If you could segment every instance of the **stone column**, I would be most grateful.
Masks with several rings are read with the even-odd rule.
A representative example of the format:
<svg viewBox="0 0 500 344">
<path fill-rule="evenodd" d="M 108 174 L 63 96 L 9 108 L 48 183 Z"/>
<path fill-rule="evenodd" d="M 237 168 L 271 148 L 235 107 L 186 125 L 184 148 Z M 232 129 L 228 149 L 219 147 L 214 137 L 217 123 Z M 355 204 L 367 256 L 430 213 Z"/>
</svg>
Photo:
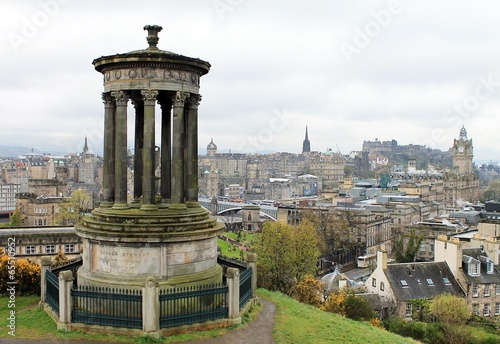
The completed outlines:
<svg viewBox="0 0 500 344">
<path fill-rule="evenodd" d="M 159 336 L 159 332 L 160 325 L 159 320 L 160 316 L 159 309 L 159 293 L 158 284 L 153 276 L 151 276 L 146 279 L 145 285 L 142 289 L 142 296 L 143 300 L 142 304 L 143 322 L 143 331 L 151 335 L 155 336 L 155 332 Z"/>
<path fill-rule="evenodd" d="M 115 193 L 113 209 L 128 209 L 127 200 L 127 113 L 128 95 L 123 91 L 116 91 L 111 93 L 112 97 L 114 97 L 116 103 L 115 126 L 115 154 L 114 158 L 115 174 Z"/>
<path fill-rule="evenodd" d="M 46 286 L 46 272 L 50 270 L 51 262 L 51 257 L 49 256 L 42 256 L 41 259 L 41 278 L 40 282 L 41 286 L 41 297 L 40 304 L 42 307 L 45 302 L 47 284 Z"/>
<path fill-rule="evenodd" d="M 189 93 L 185 92 L 181 92 L 177 91 L 173 97 L 173 136 L 172 165 L 172 203 L 176 204 L 176 207 L 184 209 L 185 205 L 181 206 L 185 199 L 184 176 L 184 145 L 185 141 L 184 118 L 184 105 L 186 100 L 189 96 Z"/>
<path fill-rule="evenodd" d="M 142 90 L 141 93 L 143 97 L 144 105 L 144 136 L 143 159 L 143 169 L 142 194 L 143 198 L 141 210 L 157 210 L 158 208 L 155 204 L 155 196 L 156 192 L 155 183 L 155 110 L 156 98 L 158 94 L 158 91 L 150 90 Z"/>
<path fill-rule="evenodd" d="M 102 98 L 105 105 L 104 132 L 104 146 L 103 185 L 103 201 L 101 204 L 102 207 L 109 207 L 113 206 L 115 189 L 114 184 L 115 173 L 114 172 L 115 168 L 114 164 L 115 144 L 115 123 L 114 119 L 115 115 L 115 103 L 113 97 L 111 97 L 110 93 L 102 93 Z"/>
<path fill-rule="evenodd" d="M 59 274 L 59 317 L 60 325 L 58 322 L 58 330 L 62 329 L 67 330 L 67 324 L 71 324 L 71 314 L 72 308 L 71 291 L 73 283 L 73 276 L 72 271 L 68 270 L 66 271 L 61 271 Z"/>
<path fill-rule="evenodd" d="M 255 298 L 257 297 L 257 264 L 256 266 L 257 260 L 257 255 L 254 253 L 248 253 L 247 256 L 247 261 L 249 266 L 252 270 L 251 283 L 252 293 L 252 297 Z"/>
<path fill-rule="evenodd" d="M 239 315 L 239 303 L 240 297 L 239 293 L 240 285 L 240 271 L 236 268 L 228 268 L 226 278 L 227 278 L 228 292 L 228 315 L 229 319 L 231 319 L 233 324 L 241 323 L 241 318 Z"/>
<path fill-rule="evenodd" d="M 186 135 L 187 157 L 187 165 L 185 171 L 187 178 L 186 182 L 188 206 L 199 206 L 198 201 L 198 107 L 201 100 L 201 95 L 195 94 L 192 93 L 188 101 L 188 109 L 186 123 L 187 132 Z"/>
<path fill-rule="evenodd" d="M 163 97 L 158 100 L 162 110 L 161 135 L 161 181 L 160 192 L 163 201 L 169 201 L 172 197 L 171 189 L 172 163 L 172 137 L 171 133 L 172 127 L 171 111 L 172 105 L 172 99 L 168 97 Z"/>
<path fill-rule="evenodd" d="M 140 99 L 136 99 L 131 101 L 135 108 L 135 133 L 134 156 L 134 192 L 133 196 L 134 198 L 133 202 L 138 204 L 140 196 L 143 194 L 142 188 L 143 168 L 143 156 L 144 134 L 144 102 Z"/>
</svg>

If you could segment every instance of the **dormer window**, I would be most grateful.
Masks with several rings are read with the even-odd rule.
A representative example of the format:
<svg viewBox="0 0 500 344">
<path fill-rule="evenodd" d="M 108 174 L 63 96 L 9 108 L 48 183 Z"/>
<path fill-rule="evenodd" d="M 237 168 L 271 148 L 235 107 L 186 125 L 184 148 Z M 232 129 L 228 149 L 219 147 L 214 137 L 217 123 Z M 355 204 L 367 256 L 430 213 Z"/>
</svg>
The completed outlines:
<svg viewBox="0 0 500 344">
<path fill-rule="evenodd" d="M 479 262 L 471 262 L 469 265 L 469 272 L 468 270 L 469 275 L 473 276 L 481 274 L 480 273 L 480 266 Z"/>
<path fill-rule="evenodd" d="M 490 260 L 488 260 L 487 263 L 487 274 L 493 274 L 494 272 L 494 263 Z"/>
</svg>

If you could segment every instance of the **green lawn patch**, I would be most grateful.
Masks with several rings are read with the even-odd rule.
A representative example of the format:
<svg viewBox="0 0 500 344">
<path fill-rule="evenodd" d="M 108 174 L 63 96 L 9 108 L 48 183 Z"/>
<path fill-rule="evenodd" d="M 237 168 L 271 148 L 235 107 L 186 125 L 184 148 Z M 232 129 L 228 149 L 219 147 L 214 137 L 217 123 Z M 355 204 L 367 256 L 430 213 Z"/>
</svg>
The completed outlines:
<svg viewBox="0 0 500 344">
<path fill-rule="evenodd" d="M 258 295 L 275 303 L 277 307 L 276 322 L 274 330 L 275 341 L 278 343 L 316 344 L 327 343 L 347 343 L 351 344 L 382 343 L 394 344 L 413 343 L 418 343 L 411 339 L 402 337 L 379 328 L 374 327 L 364 322 L 359 322 L 344 318 L 338 315 L 322 311 L 317 308 L 300 303 L 295 300 L 280 293 L 272 292 L 263 289 L 259 289 Z"/>
</svg>

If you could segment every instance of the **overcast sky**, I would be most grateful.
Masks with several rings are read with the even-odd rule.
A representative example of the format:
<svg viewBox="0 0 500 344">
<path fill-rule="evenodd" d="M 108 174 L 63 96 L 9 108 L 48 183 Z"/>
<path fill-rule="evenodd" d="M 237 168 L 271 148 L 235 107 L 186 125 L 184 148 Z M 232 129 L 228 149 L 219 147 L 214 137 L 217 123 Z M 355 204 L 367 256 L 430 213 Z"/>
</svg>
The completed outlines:
<svg viewBox="0 0 500 344">
<path fill-rule="evenodd" d="M 444 150 L 450 147 L 464 124 L 473 143 L 476 161 L 500 160 L 499 130 L 500 126 L 500 1 L 347 1 L 343 0 L 285 1 L 236 0 L 160 1 L 26 0 L 22 1 L 2 1 L 0 5 L 1 58 L 0 145 L 16 145 L 68 152 L 81 152 L 86 134 L 92 151 L 102 153 L 103 105 L 101 99 L 102 75 L 95 71 L 91 62 L 97 57 L 147 48 L 145 24 L 162 25 L 158 48 L 209 61 L 212 66 L 208 75 L 202 76 L 199 133 L 200 146 L 206 147 L 212 137 L 221 152 L 282 151 L 300 153 L 307 125 L 312 150 L 324 151 L 328 148 L 345 153 L 361 149 L 363 140 L 397 140 L 399 144 L 421 144 Z"/>
</svg>

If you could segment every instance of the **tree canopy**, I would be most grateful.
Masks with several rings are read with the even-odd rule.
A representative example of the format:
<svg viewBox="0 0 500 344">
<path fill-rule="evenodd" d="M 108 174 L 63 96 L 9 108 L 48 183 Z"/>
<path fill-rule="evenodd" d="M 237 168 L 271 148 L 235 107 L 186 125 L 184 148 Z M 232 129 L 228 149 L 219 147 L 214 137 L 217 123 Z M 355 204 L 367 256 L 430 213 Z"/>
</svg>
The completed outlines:
<svg viewBox="0 0 500 344">
<path fill-rule="evenodd" d="M 288 295 L 292 293 L 296 281 L 301 281 L 306 274 L 315 274 L 319 255 L 318 244 L 315 227 L 309 221 L 303 221 L 300 225 L 294 226 L 279 222 L 267 222 L 262 230 L 262 233 L 257 236 L 254 248 L 258 256 L 258 280 L 261 286 L 270 290 L 280 291 Z"/>
</svg>

